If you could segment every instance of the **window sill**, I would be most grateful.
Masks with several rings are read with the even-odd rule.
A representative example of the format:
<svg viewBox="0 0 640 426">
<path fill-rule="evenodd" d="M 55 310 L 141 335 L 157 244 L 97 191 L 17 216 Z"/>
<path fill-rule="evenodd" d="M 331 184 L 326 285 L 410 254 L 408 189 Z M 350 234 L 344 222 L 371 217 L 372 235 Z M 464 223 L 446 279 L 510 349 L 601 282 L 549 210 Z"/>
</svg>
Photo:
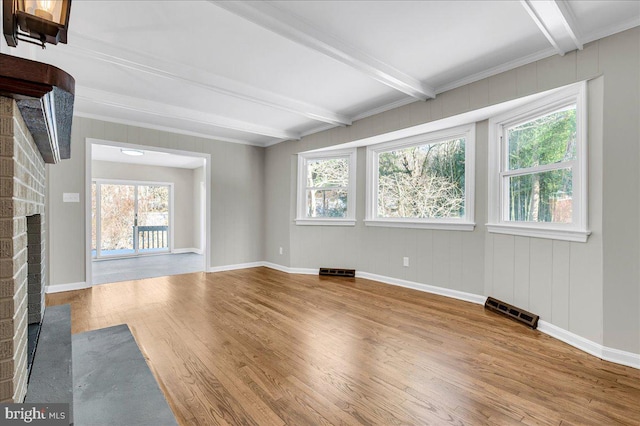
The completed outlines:
<svg viewBox="0 0 640 426">
<path fill-rule="evenodd" d="M 578 242 L 587 242 L 588 237 L 591 233 L 591 231 L 585 230 L 579 230 L 557 229 L 517 225 L 497 224 L 487 224 L 487 230 L 491 233 L 505 234 L 529 237 L 551 239 Z"/>
<path fill-rule="evenodd" d="M 355 226 L 357 220 L 351 219 L 296 219 L 295 222 L 296 225 L 302 225 L 304 226 L 308 225 L 317 226 Z"/>
<path fill-rule="evenodd" d="M 366 226 L 385 227 L 409 228 L 443 230 L 462 231 L 473 231 L 475 227 L 475 223 L 471 222 L 429 222 L 413 220 L 396 220 L 370 219 L 365 221 Z"/>
</svg>

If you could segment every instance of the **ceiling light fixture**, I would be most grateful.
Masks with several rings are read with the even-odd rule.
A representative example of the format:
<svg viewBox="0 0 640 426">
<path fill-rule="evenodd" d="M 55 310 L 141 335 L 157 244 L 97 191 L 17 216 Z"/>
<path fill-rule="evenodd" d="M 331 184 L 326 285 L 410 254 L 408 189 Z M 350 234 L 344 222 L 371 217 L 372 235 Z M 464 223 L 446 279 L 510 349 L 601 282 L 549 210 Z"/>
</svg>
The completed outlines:
<svg viewBox="0 0 640 426">
<path fill-rule="evenodd" d="M 135 149 L 130 149 L 122 148 L 121 151 L 123 154 L 131 156 L 140 156 L 144 155 L 144 151 Z"/>
<path fill-rule="evenodd" d="M 69 18 L 71 5 L 71 0 L 2 0 L 3 6 L 3 32 L 8 45 L 15 48 L 19 40 L 38 45 L 45 49 L 45 43 L 55 44 L 59 42 L 66 44 Z"/>
</svg>

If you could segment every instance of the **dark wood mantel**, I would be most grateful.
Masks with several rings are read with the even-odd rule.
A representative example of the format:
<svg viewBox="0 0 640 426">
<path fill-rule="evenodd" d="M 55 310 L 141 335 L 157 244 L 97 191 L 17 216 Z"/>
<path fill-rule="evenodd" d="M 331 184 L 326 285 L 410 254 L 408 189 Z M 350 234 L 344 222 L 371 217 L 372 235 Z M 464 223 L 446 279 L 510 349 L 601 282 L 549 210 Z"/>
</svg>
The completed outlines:
<svg viewBox="0 0 640 426">
<path fill-rule="evenodd" d="M 41 154 L 46 163 L 56 163 L 60 160 L 70 158 L 71 129 L 75 89 L 75 81 L 72 76 L 56 67 L 46 64 L 0 53 L 0 95 L 14 98 Z"/>
</svg>

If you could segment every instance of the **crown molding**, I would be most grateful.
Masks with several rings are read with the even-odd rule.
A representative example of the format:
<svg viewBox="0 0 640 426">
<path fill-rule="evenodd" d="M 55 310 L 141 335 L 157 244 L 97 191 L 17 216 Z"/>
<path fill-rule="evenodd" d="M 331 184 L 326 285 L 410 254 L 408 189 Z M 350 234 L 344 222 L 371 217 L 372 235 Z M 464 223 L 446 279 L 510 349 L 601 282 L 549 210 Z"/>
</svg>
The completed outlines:
<svg viewBox="0 0 640 426">
<path fill-rule="evenodd" d="M 552 56 L 558 53 L 554 48 L 548 48 L 514 60 L 463 78 L 437 87 L 436 90 L 436 94 L 440 94 L 463 86 L 469 84 L 509 71 L 514 69 Z"/>
<path fill-rule="evenodd" d="M 630 29 L 640 26 L 640 16 L 634 16 L 628 20 L 619 24 L 613 25 L 600 30 L 596 31 L 583 35 L 583 43 L 587 43 L 607 37 Z"/>
</svg>

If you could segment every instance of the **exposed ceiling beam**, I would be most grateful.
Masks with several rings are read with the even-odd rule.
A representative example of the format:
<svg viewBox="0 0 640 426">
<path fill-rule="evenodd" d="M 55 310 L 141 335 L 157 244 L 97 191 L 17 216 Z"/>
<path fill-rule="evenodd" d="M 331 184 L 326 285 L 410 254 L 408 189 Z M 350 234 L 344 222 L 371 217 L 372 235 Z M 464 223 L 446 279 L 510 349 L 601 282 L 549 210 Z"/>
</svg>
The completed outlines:
<svg viewBox="0 0 640 426">
<path fill-rule="evenodd" d="M 392 88 L 415 98 L 422 100 L 436 97 L 433 89 L 418 80 L 329 34 L 323 32 L 305 23 L 300 19 L 289 14 L 269 3 L 262 1 L 250 2 L 209 0 L 214 4 L 249 21 L 299 44 L 307 47 L 339 61 Z"/>
<path fill-rule="evenodd" d="M 575 16 L 568 1 L 564 0 L 555 0 L 555 3 L 563 19 L 563 24 L 567 32 L 578 50 L 583 50 L 583 44 L 581 40 L 581 36 L 578 27 Z"/>
<path fill-rule="evenodd" d="M 74 38 L 74 44 L 66 46 L 63 51 L 85 58 L 89 58 L 165 78 L 180 81 L 187 84 L 218 93 L 291 113 L 317 121 L 342 126 L 353 124 L 351 118 L 317 106 L 258 88 L 187 65 L 132 52 L 125 49 L 94 40 L 84 35 L 71 33 Z"/>
<path fill-rule="evenodd" d="M 544 21 L 538 15 L 530 0 L 520 0 L 520 2 L 529 15 L 540 30 L 557 52 L 559 54 L 563 57 L 566 52 L 562 49 L 561 49 L 554 37 L 546 26 Z"/>
<path fill-rule="evenodd" d="M 579 33 L 571 7 L 566 1 L 562 0 L 544 1 L 524 0 L 520 0 L 520 3 L 549 42 L 562 57 L 568 52 L 577 49 L 582 49 L 583 45 L 580 39 Z"/>
<path fill-rule="evenodd" d="M 76 86 L 76 99 L 113 108 L 137 112 L 143 114 L 201 124 L 285 140 L 298 140 L 302 137 L 299 133 L 276 129 L 251 123 L 187 108 L 179 107 L 165 103 L 157 102 L 81 86 Z M 80 110 L 81 114 L 90 112 Z"/>
</svg>

